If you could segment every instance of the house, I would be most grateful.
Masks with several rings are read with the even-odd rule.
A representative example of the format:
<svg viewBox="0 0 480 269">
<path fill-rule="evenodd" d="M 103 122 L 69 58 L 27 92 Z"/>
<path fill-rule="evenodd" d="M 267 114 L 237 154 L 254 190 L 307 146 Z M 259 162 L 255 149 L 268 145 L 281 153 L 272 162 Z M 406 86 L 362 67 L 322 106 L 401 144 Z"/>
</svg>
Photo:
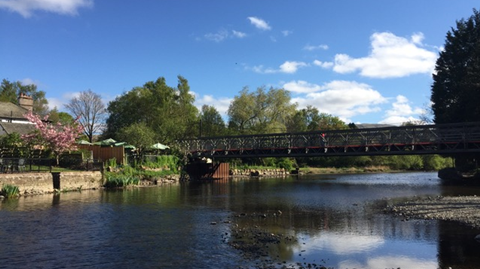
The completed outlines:
<svg viewBox="0 0 480 269">
<path fill-rule="evenodd" d="M 0 136 L 9 134 L 13 133 L 17 133 L 21 135 L 29 133 L 34 130 L 35 130 L 35 126 L 24 117 L 25 114 L 33 109 L 33 99 L 29 95 L 21 94 L 18 99 L 20 105 L 17 105 L 10 102 L 0 102 Z"/>
</svg>

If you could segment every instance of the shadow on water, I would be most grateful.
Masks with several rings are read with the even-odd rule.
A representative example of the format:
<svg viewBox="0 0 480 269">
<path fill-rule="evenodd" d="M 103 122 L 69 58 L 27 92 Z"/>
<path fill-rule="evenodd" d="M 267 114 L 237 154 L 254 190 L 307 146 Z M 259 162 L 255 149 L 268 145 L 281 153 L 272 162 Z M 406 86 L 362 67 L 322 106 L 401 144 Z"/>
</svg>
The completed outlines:
<svg viewBox="0 0 480 269">
<path fill-rule="evenodd" d="M 408 220 L 385 214 L 382 210 L 389 204 L 416 196 L 459 195 L 478 193 L 479 189 L 440 186 L 435 173 L 410 173 L 401 174 L 339 175 L 274 178 L 232 179 L 203 182 L 190 182 L 153 187 L 106 191 L 87 191 L 7 199 L 0 203 L 0 238 L 0 259 L 12 267 L 35 267 L 156 268 L 259 268 L 305 267 L 317 268 L 321 266 L 336 268 L 452 268 L 470 269 L 479 267 L 478 243 L 473 239 L 480 231 L 456 224 L 439 221 Z"/>
</svg>

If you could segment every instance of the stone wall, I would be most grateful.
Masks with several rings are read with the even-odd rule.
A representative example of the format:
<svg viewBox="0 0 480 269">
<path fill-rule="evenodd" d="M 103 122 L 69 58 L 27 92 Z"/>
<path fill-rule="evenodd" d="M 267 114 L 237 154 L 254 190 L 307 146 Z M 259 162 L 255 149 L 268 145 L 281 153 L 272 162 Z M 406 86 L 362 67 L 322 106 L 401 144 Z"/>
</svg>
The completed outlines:
<svg viewBox="0 0 480 269">
<path fill-rule="evenodd" d="M 21 195 L 41 194 L 46 193 L 51 193 L 55 191 L 55 189 L 62 191 L 67 191 L 87 189 L 96 189 L 102 187 L 103 183 L 102 173 L 98 171 L 94 171 L 90 172 L 72 172 L 50 173 L 24 173 L 0 174 L 0 188 L 4 185 L 8 184 L 18 186 Z"/>
<path fill-rule="evenodd" d="M 102 173 L 99 171 L 93 171 L 89 172 L 60 172 L 60 185 L 58 189 L 62 191 L 67 191 L 87 189 L 97 189 L 103 187 L 103 182 Z"/>
</svg>

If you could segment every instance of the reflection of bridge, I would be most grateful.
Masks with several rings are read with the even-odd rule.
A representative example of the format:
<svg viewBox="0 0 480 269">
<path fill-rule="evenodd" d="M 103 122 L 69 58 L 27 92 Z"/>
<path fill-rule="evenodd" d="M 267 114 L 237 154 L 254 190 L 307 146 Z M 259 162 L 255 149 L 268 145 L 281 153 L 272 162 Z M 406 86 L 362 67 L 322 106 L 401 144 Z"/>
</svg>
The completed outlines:
<svg viewBox="0 0 480 269">
<path fill-rule="evenodd" d="M 178 140 L 179 147 L 184 151 L 200 157 L 221 158 L 270 157 L 303 157 L 336 156 L 385 155 L 446 154 L 480 152 L 480 122 L 466 123 L 434 125 L 422 125 L 395 127 L 306 132 L 298 133 L 286 133 L 255 135 L 227 136 L 223 137 L 204 137 L 193 139 Z M 321 139 L 324 133 L 325 138 Z"/>
</svg>

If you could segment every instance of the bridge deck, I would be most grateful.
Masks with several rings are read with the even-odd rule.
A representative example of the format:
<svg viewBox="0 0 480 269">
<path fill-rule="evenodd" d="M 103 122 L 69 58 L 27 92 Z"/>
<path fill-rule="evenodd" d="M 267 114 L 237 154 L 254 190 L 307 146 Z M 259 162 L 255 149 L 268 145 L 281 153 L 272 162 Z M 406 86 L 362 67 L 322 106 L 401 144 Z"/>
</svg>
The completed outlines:
<svg viewBox="0 0 480 269">
<path fill-rule="evenodd" d="M 218 137 L 205 137 L 177 141 L 178 147 L 184 151 L 198 156 L 218 158 L 271 157 L 304 157 L 327 156 L 394 155 L 443 154 L 480 152 L 480 122 L 454 124 L 409 126 L 363 129 L 355 129 L 328 131 L 321 131 L 297 133 L 289 133 L 254 135 Z"/>
</svg>

